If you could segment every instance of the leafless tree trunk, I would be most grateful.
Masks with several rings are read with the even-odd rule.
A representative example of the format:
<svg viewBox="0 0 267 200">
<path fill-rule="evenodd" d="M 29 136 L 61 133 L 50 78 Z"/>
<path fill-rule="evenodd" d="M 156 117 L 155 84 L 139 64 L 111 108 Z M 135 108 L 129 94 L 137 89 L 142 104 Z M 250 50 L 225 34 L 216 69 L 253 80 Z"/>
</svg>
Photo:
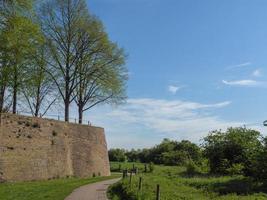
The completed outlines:
<svg viewBox="0 0 267 200">
<path fill-rule="evenodd" d="M 13 88 L 13 100 L 12 113 L 15 114 L 16 114 L 17 110 L 17 103 L 18 87 L 18 76 L 17 67 L 14 67 L 14 73 L 13 77 L 14 77 L 12 81 L 13 81 L 12 90 Z"/>
<path fill-rule="evenodd" d="M 4 100 L 6 87 L 3 85 L 2 85 L 0 89 L 0 113 L 4 112 L 3 111 L 4 105 Z"/>
</svg>

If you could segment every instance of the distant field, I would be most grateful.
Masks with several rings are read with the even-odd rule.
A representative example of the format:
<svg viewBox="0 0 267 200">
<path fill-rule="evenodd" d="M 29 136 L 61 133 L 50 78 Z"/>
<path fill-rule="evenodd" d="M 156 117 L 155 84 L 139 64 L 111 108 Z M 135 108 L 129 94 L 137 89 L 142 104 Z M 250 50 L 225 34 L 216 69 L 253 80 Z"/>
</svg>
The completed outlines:
<svg viewBox="0 0 267 200">
<path fill-rule="evenodd" d="M 118 177 L 118 175 L 113 175 L 109 177 L 98 177 L 87 179 L 82 179 L 74 178 L 64 179 L 45 181 L 32 182 L 20 183 L 8 183 L 0 184 L 0 200 L 63 200 L 67 196 L 75 189 L 83 185 L 84 185 Z"/>
<path fill-rule="evenodd" d="M 185 174 L 185 168 L 179 167 L 156 166 L 152 173 L 141 174 L 133 177 L 132 183 L 131 187 L 128 178 L 120 182 L 111 188 L 110 189 L 109 194 L 112 200 L 119 200 L 117 199 L 126 200 L 155 200 L 156 194 L 155 196 L 156 185 L 160 183 L 161 200 L 210 200 L 208 199 L 217 200 L 266 200 L 267 198 L 266 191 L 267 193 L 267 187 L 264 185 L 259 183 L 255 183 L 250 179 L 241 176 L 231 177 L 227 176 L 219 177 L 214 177 L 205 175 L 194 177 L 187 177 Z M 117 171 L 119 165 L 123 168 L 131 168 L 133 164 L 131 163 L 111 163 L 111 170 Z M 144 179 L 142 190 L 138 192 L 138 184 L 140 175 Z M 135 163 L 135 166 L 138 166 L 144 169 L 144 164 L 139 164 Z"/>
</svg>

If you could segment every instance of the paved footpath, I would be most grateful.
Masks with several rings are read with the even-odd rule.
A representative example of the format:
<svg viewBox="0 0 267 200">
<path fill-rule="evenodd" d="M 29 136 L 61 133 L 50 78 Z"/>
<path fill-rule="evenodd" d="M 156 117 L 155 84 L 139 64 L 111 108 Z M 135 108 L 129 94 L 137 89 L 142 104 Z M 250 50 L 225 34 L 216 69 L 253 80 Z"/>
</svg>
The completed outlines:
<svg viewBox="0 0 267 200">
<path fill-rule="evenodd" d="M 118 179 L 113 179 L 96 183 L 91 184 L 83 186 L 73 191 L 65 200 L 108 200 L 106 193 L 109 186 L 119 181 L 120 179 L 120 178 Z"/>
</svg>

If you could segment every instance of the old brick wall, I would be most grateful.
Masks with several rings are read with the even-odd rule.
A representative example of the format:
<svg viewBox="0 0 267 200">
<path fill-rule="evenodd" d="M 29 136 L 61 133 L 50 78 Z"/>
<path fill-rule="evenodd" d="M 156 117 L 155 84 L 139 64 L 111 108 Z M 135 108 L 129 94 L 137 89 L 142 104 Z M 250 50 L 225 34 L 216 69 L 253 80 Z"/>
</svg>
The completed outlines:
<svg viewBox="0 0 267 200">
<path fill-rule="evenodd" d="M 1 116 L 0 137 L 0 181 L 23 181 L 49 179 L 71 176 L 84 177 L 90 177 L 94 175 L 106 176 L 110 175 L 107 147 L 104 131 L 104 129 L 90 126 L 67 123 L 51 120 L 6 114 Z"/>
</svg>

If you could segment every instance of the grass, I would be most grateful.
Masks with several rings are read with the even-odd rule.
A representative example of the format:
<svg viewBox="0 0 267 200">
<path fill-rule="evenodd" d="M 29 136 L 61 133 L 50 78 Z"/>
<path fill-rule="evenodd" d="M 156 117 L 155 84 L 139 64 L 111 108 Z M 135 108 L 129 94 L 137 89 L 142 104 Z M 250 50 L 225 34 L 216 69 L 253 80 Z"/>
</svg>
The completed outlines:
<svg viewBox="0 0 267 200">
<path fill-rule="evenodd" d="M 111 172 L 120 172 L 125 169 L 132 169 L 133 167 L 137 167 L 139 170 L 144 171 L 145 165 L 141 163 L 132 163 L 124 162 L 126 163 L 116 162 L 111 162 L 110 168 Z"/>
<path fill-rule="evenodd" d="M 161 191 L 161 200 L 238 200 L 266 200 L 267 198 L 266 192 L 267 188 L 264 184 L 255 182 L 250 179 L 240 176 L 233 177 L 227 176 L 220 177 L 204 175 L 194 176 L 193 177 L 185 176 L 185 167 L 155 166 L 155 170 L 151 173 L 143 173 L 133 177 L 131 186 L 129 178 L 125 179 L 113 186 L 109 190 L 109 194 L 112 200 L 126 200 L 152 200 L 156 199 L 156 185 L 159 184 Z M 143 179 L 143 186 L 141 191 L 138 191 L 138 184 L 140 175 Z M 133 165 L 128 163 L 129 164 L 121 164 L 121 168 L 129 167 Z M 118 163 L 112 163 L 112 169 L 115 169 Z M 137 166 L 145 166 L 142 164 L 134 164 Z"/>
<path fill-rule="evenodd" d="M 0 184 L 0 200 L 64 200 L 66 196 L 67 196 L 75 189 L 79 187 L 84 185 L 101 181 L 116 178 L 119 176 L 117 175 L 113 175 L 108 177 L 98 177 L 86 179 L 71 178 L 46 181 L 31 182 L 17 183 L 6 183 Z"/>
</svg>

